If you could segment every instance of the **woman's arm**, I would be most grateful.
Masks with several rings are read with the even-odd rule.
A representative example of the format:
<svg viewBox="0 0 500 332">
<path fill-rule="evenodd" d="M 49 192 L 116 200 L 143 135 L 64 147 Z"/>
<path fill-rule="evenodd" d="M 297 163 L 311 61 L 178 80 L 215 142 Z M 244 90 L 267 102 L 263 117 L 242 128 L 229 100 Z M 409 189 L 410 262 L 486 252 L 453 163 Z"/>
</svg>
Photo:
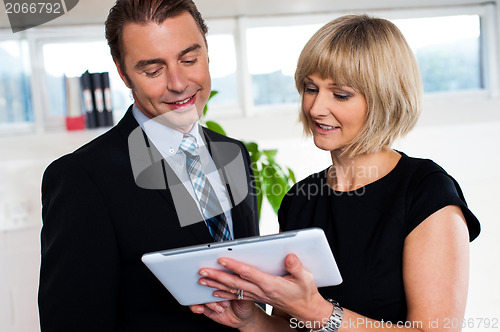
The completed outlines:
<svg viewBox="0 0 500 332">
<path fill-rule="evenodd" d="M 461 330 L 461 324 L 455 324 L 463 319 L 466 305 L 468 286 L 469 260 L 469 236 L 464 217 L 460 208 L 456 206 L 447 206 L 434 213 L 426 219 L 408 235 L 405 241 L 403 253 L 403 277 L 408 308 L 406 330 L 423 331 L 443 331 L 452 332 Z M 379 326 L 375 321 L 367 318 L 348 310 L 344 309 L 344 328 L 339 329 L 339 332 L 360 331 L 378 331 L 389 330 L 391 326 L 387 323 Z"/>
<path fill-rule="evenodd" d="M 403 276 L 408 309 L 407 321 L 422 321 L 424 331 L 430 330 L 429 325 L 438 326 L 439 330 L 454 331 L 461 331 L 461 326 L 454 328 L 450 322 L 463 319 L 467 300 L 469 268 L 469 236 L 464 217 L 460 208 L 456 206 L 447 206 L 432 214 L 408 235 L 405 241 L 403 255 Z M 428 323 L 437 322 L 433 324 Z"/>
</svg>

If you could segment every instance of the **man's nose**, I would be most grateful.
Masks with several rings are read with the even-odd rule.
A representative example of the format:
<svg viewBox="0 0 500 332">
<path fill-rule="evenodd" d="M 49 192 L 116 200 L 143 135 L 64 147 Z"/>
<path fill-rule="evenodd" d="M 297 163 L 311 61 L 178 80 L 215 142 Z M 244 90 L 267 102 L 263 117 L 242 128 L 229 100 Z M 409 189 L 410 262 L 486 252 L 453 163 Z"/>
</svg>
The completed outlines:
<svg viewBox="0 0 500 332">
<path fill-rule="evenodd" d="M 187 87 L 187 79 L 185 74 L 182 69 L 177 66 L 173 66 L 173 68 L 169 68 L 168 71 L 167 82 L 167 86 L 168 90 L 169 90 L 176 93 L 181 93 L 185 91 Z"/>
</svg>

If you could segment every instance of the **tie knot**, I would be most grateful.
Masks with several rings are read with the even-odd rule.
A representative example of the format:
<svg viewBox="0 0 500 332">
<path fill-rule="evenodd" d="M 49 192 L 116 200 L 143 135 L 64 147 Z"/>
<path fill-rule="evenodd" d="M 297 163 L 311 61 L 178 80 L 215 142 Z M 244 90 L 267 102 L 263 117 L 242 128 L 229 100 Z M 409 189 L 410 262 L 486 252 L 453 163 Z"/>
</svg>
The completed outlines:
<svg viewBox="0 0 500 332">
<path fill-rule="evenodd" d="M 197 146 L 196 142 L 196 138 L 192 135 L 188 134 L 184 134 L 183 139 L 180 145 L 180 149 L 184 151 L 186 151 L 192 154 L 192 153 L 196 153 Z"/>
</svg>

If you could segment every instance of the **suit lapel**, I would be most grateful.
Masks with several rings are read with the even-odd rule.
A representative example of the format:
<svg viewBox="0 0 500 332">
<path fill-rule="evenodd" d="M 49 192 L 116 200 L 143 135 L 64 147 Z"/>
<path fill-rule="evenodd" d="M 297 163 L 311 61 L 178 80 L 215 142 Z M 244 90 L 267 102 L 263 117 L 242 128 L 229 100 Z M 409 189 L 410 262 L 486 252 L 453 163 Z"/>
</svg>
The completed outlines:
<svg viewBox="0 0 500 332">
<path fill-rule="evenodd" d="M 178 221 L 181 227 L 186 227 L 198 241 L 198 242 L 203 243 L 213 242 L 213 239 L 207 227 L 196 203 L 193 199 L 191 195 L 186 189 L 181 181 L 166 161 L 162 160 L 165 177 L 165 181 L 168 185 L 165 190 L 160 190 L 161 194 L 172 201 L 176 213 Z"/>
</svg>

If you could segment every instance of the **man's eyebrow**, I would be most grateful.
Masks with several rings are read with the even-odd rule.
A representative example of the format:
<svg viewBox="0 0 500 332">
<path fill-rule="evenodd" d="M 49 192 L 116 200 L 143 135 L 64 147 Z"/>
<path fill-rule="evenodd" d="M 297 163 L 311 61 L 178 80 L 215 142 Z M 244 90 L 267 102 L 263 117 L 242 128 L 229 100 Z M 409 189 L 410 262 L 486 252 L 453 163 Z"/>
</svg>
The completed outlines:
<svg viewBox="0 0 500 332">
<path fill-rule="evenodd" d="M 178 56 L 179 58 L 190 52 L 201 48 L 201 45 L 199 44 L 194 44 L 180 52 Z"/>
<path fill-rule="evenodd" d="M 137 62 L 137 64 L 133 67 L 137 70 L 139 70 L 149 65 L 156 64 L 165 64 L 164 60 L 160 58 L 156 58 L 154 59 L 141 60 Z M 178 56 L 179 58 L 192 51 L 193 51 L 197 50 L 201 48 L 201 45 L 197 44 L 195 44 L 179 52 Z"/>
<path fill-rule="evenodd" d="M 156 59 L 152 59 L 142 60 L 138 61 L 134 67 L 137 70 L 139 70 L 149 65 L 161 63 L 159 64 L 165 64 L 165 61 L 159 58 L 154 58 Z"/>
</svg>

